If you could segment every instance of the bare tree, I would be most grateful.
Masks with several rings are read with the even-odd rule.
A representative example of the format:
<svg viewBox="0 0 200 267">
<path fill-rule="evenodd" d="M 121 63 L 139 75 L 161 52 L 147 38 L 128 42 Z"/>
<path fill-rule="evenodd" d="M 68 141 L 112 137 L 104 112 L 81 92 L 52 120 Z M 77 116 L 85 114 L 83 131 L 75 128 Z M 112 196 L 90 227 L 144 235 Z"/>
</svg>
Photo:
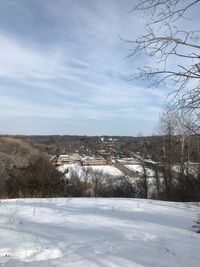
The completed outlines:
<svg viewBox="0 0 200 267">
<path fill-rule="evenodd" d="M 159 173 L 158 166 L 157 164 L 153 164 L 154 175 L 155 181 L 155 186 L 157 193 L 156 198 L 159 199 L 160 197 L 161 186 L 161 182 Z"/>
<path fill-rule="evenodd" d="M 163 137 L 163 154 L 160 159 L 161 170 L 163 178 L 164 188 L 164 192 L 166 199 L 172 199 L 173 192 L 174 176 L 173 166 L 177 159 L 177 153 L 175 145 L 177 131 L 177 127 L 178 123 L 177 118 L 173 113 L 168 110 L 165 110 L 160 118 L 159 125 L 159 132 Z"/>
<path fill-rule="evenodd" d="M 141 180 L 143 180 L 142 184 L 143 182 L 144 194 L 144 198 L 147 199 L 148 197 L 148 188 L 149 184 L 148 186 L 148 180 L 146 167 L 144 162 L 144 160 L 142 164 L 143 174 L 143 179 Z"/>
<path fill-rule="evenodd" d="M 104 180 L 105 176 L 104 178 L 104 175 L 102 171 L 92 171 L 91 175 L 91 179 L 94 193 L 94 196 L 97 197 L 101 195 L 102 187 Z"/>
<path fill-rule="evenodd" d="M 200 0 L 139 0 L 138 4 L 134 7 L 132 11 L 141 11 L 147 19 L 145 27 L 146 32 L 135 40 L 126 40 L 129 44 L 133 45 L 133 50 L 130 54 L 130 56 L 143 52 L 146 55 L 157 60 L 153 64 L 158 67 L 146 66 L 139 68 L 139 77 L 144 79 L 150 81 L 152 86 L 160 87 L 164 85 L 173 86 L 173 91 L 169 94 L 170 102 L 169 106 L 174 110 L 181 110 L 182 114 L 189 114 L 193 123 L 189 126 L 192 131 L 196 133 L 200 133 L 200 41 L 200 31 L 197 23 L 191 24 L 189 29 L 185 28 L 184 22 L 187 21 L 187 25 L 191 20 L 191 16 L 192 10 L 198 9 L 200 6 Z"/>
<path fill-rule="evenodd" d="M 1 199 L 5 194 L 6 196 L 6 192 L 4 192 L 4 183 L 8 176 L 6 171 L 6 167 L 4 162 L 0 162 L 0 193 Z"/>
<path fill-rule="evenodd" d="M 82 175 L 84 190 L 84 194 L 85 196 L 89 196 L 90 194 L 90 186 L 91 188 L 90 182 L 91 176 L 93 172 L 91 167 L 84 167 L 82 170 Z"/>
</svg>

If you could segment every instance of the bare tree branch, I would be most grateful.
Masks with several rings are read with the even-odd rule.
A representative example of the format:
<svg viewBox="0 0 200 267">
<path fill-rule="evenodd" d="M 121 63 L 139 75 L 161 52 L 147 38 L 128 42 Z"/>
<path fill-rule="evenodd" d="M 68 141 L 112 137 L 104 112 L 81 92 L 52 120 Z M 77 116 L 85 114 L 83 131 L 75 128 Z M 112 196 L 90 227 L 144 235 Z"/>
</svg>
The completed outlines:
<svg viewBox="0 0 200 267">
<path fill-rule="evenodd" d="M 145 26 L 146 33 L 135 40 L 125 40 L 129 45 L 133 46 L 131 53 L 128 56 L 130 57 L 143 52 L 146 56 L 153 57 L 157 60 L 155 64 L 159 67 L 146 66 L 138 69 L 139 71 L 137 78 L 141 78 L 151 83 L 151 86 L 158 87 L 162 85 L 166 86 L 173 83 L 174 89 L 169 95 L 171 109 L 179 111 L 181 110 L 185 113 L 191 113 L 194 123 L 193 131 L 200 132 L 199 122 L 200 118 L 199 114 L 200 106 L 200 29 L 190 30 L 180 29 L 180 19 L 185 19 L 185 15 L 187 15 L 189 10 L 199 7 L 200 0 L 190 0 L 186 1 L 182 0 L 139 0 L 139 3 L 129 12 L 138 11 L 142 11 L 149 18 Z"/>
</svg>

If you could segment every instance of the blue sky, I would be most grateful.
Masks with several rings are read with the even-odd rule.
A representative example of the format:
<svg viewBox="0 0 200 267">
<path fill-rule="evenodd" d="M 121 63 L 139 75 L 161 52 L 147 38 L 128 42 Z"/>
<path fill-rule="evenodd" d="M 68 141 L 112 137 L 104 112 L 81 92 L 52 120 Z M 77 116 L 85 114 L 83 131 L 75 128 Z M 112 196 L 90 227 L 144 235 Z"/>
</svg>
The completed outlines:
<svg viewBox="0 0 200 267">
<path fill-rule="evenodd" d="M 136 71 L 138 66 L 148 63 L 146 58 L 142 56 L 138 57 L 126 58 L 131 49 L 118 37 L 133 39 L 143 31 L 144 19 L 137 14 L 128 13 L 135 3 L 130 0 L 55 0 L 0 0 L 0 134 L 63 134 L 112 135 L 136 135 L 142 132 L 145 136 L 152 133 L 166 96 L 166 91 L 148 88 L 146 84 L 131 78 Z"/>
</svg>

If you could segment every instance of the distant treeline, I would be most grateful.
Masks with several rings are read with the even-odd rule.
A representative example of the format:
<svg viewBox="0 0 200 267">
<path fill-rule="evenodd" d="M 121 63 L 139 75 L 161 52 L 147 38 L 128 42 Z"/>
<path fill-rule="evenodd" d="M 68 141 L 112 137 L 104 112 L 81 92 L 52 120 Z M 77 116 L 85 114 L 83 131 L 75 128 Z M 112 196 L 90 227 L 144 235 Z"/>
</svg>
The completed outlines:
<svg viewBox="0 0 200 267">
<path fill-rule="evenodd" d="M 145 157 L 150 158 L 156 161 L 160 161 L 164 154 L 164 148 L 166 140 L 170 137 L 168 133 L 163 133 L 162 135 L 146 136 L 130 137 L 132 136 L 83 136 L 69 135 L 31 136 L 12 136 L 13 138 L 24 141 L 32 147 L 32 148 L 37 149 L 41 152 L 46 153 L 51 155 L 60 154 L 70 154 L 75 153 L 91 155 L 99 155 L 103 151 L 114 156 L 118 156 L 131 157 L 136 152 L 141 154 Z M 184 147 L 185 146 L 189 145 L 190 148 L 188 152 L 190 161 L 199 162 L 199 135 L 191 134 L 189 136 L 189 144 L 184 143 Z M 182 146 L 182 134 L 173 134 L 173 144 L 174 148 L 172 162 L 179 162 Z M 0 153 L 2 150 L 0 146 Z"/>
</svg>

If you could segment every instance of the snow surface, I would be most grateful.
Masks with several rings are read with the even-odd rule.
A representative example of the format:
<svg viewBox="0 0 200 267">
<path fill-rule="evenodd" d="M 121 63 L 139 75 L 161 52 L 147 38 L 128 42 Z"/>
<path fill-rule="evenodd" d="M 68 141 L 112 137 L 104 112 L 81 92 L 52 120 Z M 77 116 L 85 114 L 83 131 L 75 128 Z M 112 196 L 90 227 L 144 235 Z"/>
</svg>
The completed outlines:
<svg viewBox="0 0 200 267">
<path fill-rule="evenodd" d="M 111 199 L 77 198 L 69 199 L 65 199 L 34 199 L 2 200 L 0 204 L 0 229 L 1 233 L 0 246 L 0 262 L 1 266 L 27 267 L 66 267 L 79 267 L 83 266 L 88 267 L 184 267 L 200 267 L 200 235 L 193 231 L 192 226 L 200 208 L 197 206 L 190 204 L 133 199 Z"/>
<path fill-rule="evenodd" d="M 122 159 L 118 159 L 117 161 L 125 165 L 128 164 L 126 165 L 131 164 L 138 164 L 139 162 L 139 160 L 134 158 L 124 158 Z"/>
<path fill-rule="evenodd" d="M 142 165 L 138 164 L 135 164 L 131 165 L 124 165 L 131 170 L 132 170 L 139 173 L 139 174 L 143 175 L 144 172 L 143 169 Z M 153 177 L 154 175 L 154 171 L 148 168 L 146 168 L 146 172 L 148 177 Z"/>
<path fill-rule="evenodd" d="M 98 171 L 104 173 L 104 174 L 108 174 L 112 176 L 120 176 L 125 175 L 122 172 L 115 167 L 110 165 L 104 165 L 100 166 L 91 166 L 91 167 L 94 171 Z"/>
<path fill-rule="evenodd" d="M 83 176 L 83 169 L 84 169 L 88 168 L 93 170 L 94 171 L 102 172 L 103 174 L 107 174 L 111 176 L 123 176 L 124 174 L 119 170 L 115 167 L 111 165 L 105 165 L 84 167 L 80 166 L 80 164 L 76 164 L 77 163 L 73 164 L 65 164 L 62 166 L 58 167 L 58 170 L 62 172 L 64 172 L 67 168 L 69 171 L 69 173 L 65 176 L 69 178 L 72 171 L 76 171 L 80 178 Z"/>
</svg>

